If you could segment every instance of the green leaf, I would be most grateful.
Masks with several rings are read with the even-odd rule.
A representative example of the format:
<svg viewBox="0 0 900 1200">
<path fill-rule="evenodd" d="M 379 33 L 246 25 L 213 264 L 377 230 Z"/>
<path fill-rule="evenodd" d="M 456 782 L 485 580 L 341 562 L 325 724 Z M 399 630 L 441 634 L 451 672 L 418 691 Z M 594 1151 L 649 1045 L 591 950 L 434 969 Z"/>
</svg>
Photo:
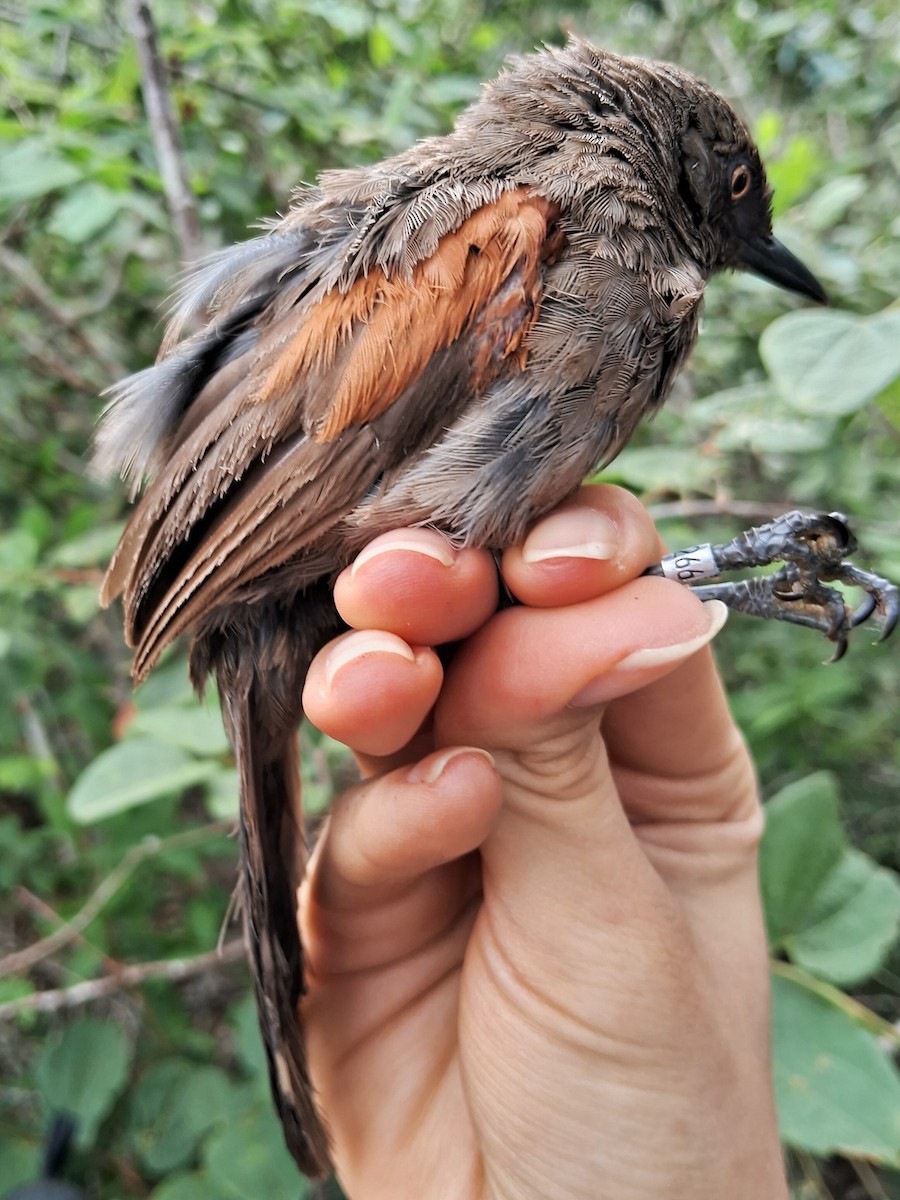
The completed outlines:
<svg viewBox="0 0 900 1200">
<path fill-rule="evenodd" d="M 255 1002 L 251 996 L 247 995 L 242 1000 L 237 1002 L 231 1012 L 231 1022 L 234 1032 L 234 1049 L 245 1068 L 252 1074 L 261 1078 L 266 1074 L 266 1062 Z"/>
<path fill-rule="evenodd" d="M 376 68 L 381 69 L 391 62 L 395 55 L 395 48 L 390 36 L 382 23 L 377 23 L 370 29 L 368 39 L 368 49 L 370 60 Z"/>
<path fill-rule="evenodd" d="M 840 984 L 850 985 L 868 978 L 881 964 L 900 933 L 900 883 L 895 874 L 874 864 L 865 854 L 849 849 L 821 887 L 809 912 L 803 929 L 784 938 L 784 945 L 793 960 L 814 974 Z"/>
<path fill-rule="evenodd" d="M 93 584 L 70 584 L 60 590 L 60 598 L 70 619 L 80 625 L 84 625 L 97 614 L 100 609 L 100 601 L 97 587 Z"/>
<path fill-rule="evenodd" d="M 878 395 L 875 402 L 880 411 L 895 429 L 900 429 L 900 376 Z"/>
<path fill-rule="evenodd" d="M 845 175 L 829 181 L 812 195 L 804 207 L 806 220 L 814 229 L 823 231 L 836 225 L 843 219 L 848 208 L 863 196 L 868 188 L 865 177 L 861 175 Z"/>
<path fill-rule="evenodd" d="M 280 1127 L 268 1100 L 261 1100 L 223 1128 L 214 1131 L 207 1142 L 204 1156 L 206 1168 L 211 1179 L 231 1200 L 245 1200 L 250 1196 L 263 1196 L 270 1200 L 311 1200 L 314 1186 L 299 1176 L 296 1165 L 286 1148 Z"/>
<path fill-rule="evenodd" d="M 232 1193 L 219 1189 L 209 1174 L 203 1170 L 178 1174 L 167 1179 L 152 1191 L 149 1200 L 211 1200 L 232 1200 Z"/>
<path fill-rule="evenodd" d="M 718 465 L 712 458 L 705 458 L 692 448 L 657 445 L 625 449 L 601 475 L 603 481 L 621 480 L 628 486 L 654 492 L 667 493 L 674 490 L 684 492 L 716 490 L 710 486 Z"/>
<path fill-rule="evenodd" d="M 47 232 L 75 245 L 80 245 L 95 237 L 115 218 L 123 203 L 121 195 L 99 183 L 87 182 L 69 192 L 56 206 L 47 226 Z"/>
<path fill-rule="evenodd" d="M 807 453 L 825 448 L 832 433 L 832 422 L 808 418 L 794 420 L 771 414 L 767 416 L 739 415 L 730 420 L 714 438 L 718 449 L 739 451 L 749 449 L 759 454 L 786 454 Z"/>
<path fill-rule="evenodd" d="M 189 707 L 198 703 L 197 698 L 191 686 L 184 659 L 177 659 L 155 669 L 148 679 L 139 686 L 134 697 L 137 707 L 143 711 L 175 705 Z"/>
<path fill-rule="evenodd" d="M 152 1065 L 133 1090 L 129 1106 L 131 1141 L 142 1164 L 152 1174 L 161 1176 L 187 1164 L 193 1157 L 201 1140 L 213 1126 L 232 1117 L 236 1107 L 236 1088 L 222 1071 L 210 1066 L 197 1066 L 185 1059 L 171 1059 Z"/>
<path fill-rule="evenodd" d="M 147 738 L 134 738 L 118 743 L 98 756 L 77 779 L 67 798 L 67 810 L 72 819 L 84 824 L 91 823 L 140 804 L 177 792 L 206 780 L 217 771 L 214 763 L 193 758 L 179 747 Z"/>
<path fill-rule="evenodd" d="M 216 820 L 236 819 L 239 809 L 239 779 L 237 771 L 233 769 L 222 769 L 208 781 L 206 793 L 206 807 L 210 817 Z M 306 802 L 304 796 L 304 807 Z"/>
<path fill-rule="evenodd" d="M 842 1153 L 891 1166 L 900 1166 L 900 1075 L 872 1035 L 852 1022 L 846 1015 L 809 990 L 792 981 L 777 976 L 773 978 L 773 1043 L 775 1092 L 782 1138 L 792 1146 L 820 1155 Z"/>
<path fill-rule="evenodd" d="M 122 525 L 118 522 L 97 525 L 77 536 L 58 543 L 48 554 L 47 561 L 52 565 L 69 568 L 78 568 L 103 564 L 110 558 L 122 534 Z"/>
<path fill-rule="evenodd" d="M 229 752 L 229 745 L 218 706 L 198 706 L 192 707 L 175 706 L 141 710 L 136 713 L 129 728 L 129 734 L 143 735 L 171 746 L 176 746 L 200 756 L 221 756 Z"/>
<path fill-rule="evenodd" d="M 778 794 L 766 805 L 767 823 L 760 856 L 760 873 L 770 944 L 787 951 L 792 960 L 818 976 L 842 984 L 856 983 L 877 971 L 900 932 L 900 883 L 894 874 L 877 866 L 865 855 L 848 847 L 839 821 L 837 788 L 831 776 L 821 771 L 795 783 Z"/>
<path fill-rule="evenodd" d="M 0 205 L 13 206 L 68 186 L 81 179 L 81 171 L 71 162 L 49 146 L 41 136 L 22 140 L 10 150 L 0 151 Z"/>
<path fill-rule="evenodd" d="M 36 1144 L 18 1140 L 17 1141 L 6 1135 L 0 1143 L 0 1177 L 3 1181 L 4 1188 L 14 1188 L 38 1177 L 41 1169 L 41 1158 Z"/>
<path fill-rule="evenodd" d="M 40 1053 L 35 1068 L 35 1078 L 48 1110 L 65 1110 L 76 1116 L 78 1121 L 77 1140 L 82 1147 L 94 1146 L 100 1126 L 127 1082 L 131 1053 L 128 1039 L 120 1026 L 108 1020 L 83 1018 L 70 1023 L 61 1034 L 51 1039 Z"/>
<path fill-rule="evenodd" d="M 838 813 L 838 792 L 834 778 L 825 772 L 817 772 L 787 787 L 770 799 L 766 806 L 766 827 L 760 854 L 760 876 L 770 942 L 776 948 L 782 944 L 785 936 L 803 927 L 819 889 L 843 856 L 846 844 Z"/>
<path fill-rule="evenodd" d="M 847 312 L 802 310 L 787 314 L 768 326 L 761 337 L 760 351 L 765 364 L 782 395 L 797 410 L 812 414 L 839 415 L 855 411 L 877 396 L 900 374 L 900 308 L 891 308 L 866 319 Z"/>
</svg>

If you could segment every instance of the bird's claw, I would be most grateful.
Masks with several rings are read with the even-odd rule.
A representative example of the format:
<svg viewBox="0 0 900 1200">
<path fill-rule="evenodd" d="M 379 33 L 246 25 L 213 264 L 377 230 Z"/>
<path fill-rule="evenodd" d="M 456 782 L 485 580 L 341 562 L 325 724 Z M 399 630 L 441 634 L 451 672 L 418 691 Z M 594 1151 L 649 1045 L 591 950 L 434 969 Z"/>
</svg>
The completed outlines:
<svg viewBox="0 0 900 1200">
<path fill-rule="evenodd" d="M 844 557 L 857 549 L 857 540 L 842 513 L 808 514 L 794 510 L 766 524 L 744 532 L 730 542 L 718 545 L 707 544 L 669 555 L 645 573 L 667 577 L 689 585 L 701 599 L 719 599 L 736 611 L 769 619 L 782 620 L 818 629 L 835 645 L 834 662 L 845 654 L 850 632 L 877 612 L 881 621 L 881 641 L 891 635 L 900 617 L 900 591 L 890 581 L 863 570 Z M 780 563 L 777 572 L 756 578 L 714 582 L 727 572 L 770 565 Z M 863 590 L 865 598 L 856 609 L 849 609 L 840 590 L 825 585 L 837 582 Z"/>
</svg>

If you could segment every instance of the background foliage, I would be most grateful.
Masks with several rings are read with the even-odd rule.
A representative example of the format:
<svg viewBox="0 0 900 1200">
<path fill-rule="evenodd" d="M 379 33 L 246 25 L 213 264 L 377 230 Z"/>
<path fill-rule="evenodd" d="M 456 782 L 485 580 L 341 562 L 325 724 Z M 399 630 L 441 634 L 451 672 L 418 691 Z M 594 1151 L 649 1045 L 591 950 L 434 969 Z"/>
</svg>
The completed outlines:
<svg viewBox="0 0 900 1200">
<path fill-rule="evenodd" d="M 122 524 L 123 497 L 86 477 L 85 455 L 102 388 L 155 354 L 162 305 L 180 263 L 141 99 L 138 59 L 115 0 L 7 0 L 0 5 L 0 293 L 5 331 L 0 354 L 0 886 L 0 1187 L 33 1176 L 50 1110 L 71 1107 L 81 1119 L 74 1173 L 96 1197 L 298 1197 L 307 1194 L 286 1158 L 269 1109 L 243 967 L 228 928 L 223 962 L 210 961 L 232 885 L 234 781 L 218 715 L 190 699 L 180 659 L 151 679 L 132 704 L 118 616 L 97 611 L 99 573 Z M 615 49 L 673 58 L 722 87 L 751 122 L 771 167 L 778 231 L 828 285 L 837 310 L 811 313 L 768 286 L 743 276 L 712 283 L 701 345 L 672 403 L 608 473 L 656 504 L 673 545 L 731 535 L 750 520 L 800 504 L 852 512 L 875 570 L 900 579 L 898 416 L 900 409 L 900 216 L 900 19 L 891 0 L 702 3 L 520 0 L 154 0 L 205 249 L 239 239 L 256 219 L 284 207 L 291 187 L 324 168 L 373 159 L 443 128 L 506 56 L 575 30 Z M 720 640 L 720 659 L 771 804 L 762 874 L 775 970 L 775 1055 L 780 1114 L 797 1197 L 900 1197 L 900 1083 L 889 1053 L 898 1047 L 900 858 L 897 648 L 856 643 L 843 665 L 822 669 L 823 645 L 811 634 L 732 621 Z M 336 748 L 310 741 L 306 753 L 307 795 L 321 805 L 347 766 Z"/>
</svg>

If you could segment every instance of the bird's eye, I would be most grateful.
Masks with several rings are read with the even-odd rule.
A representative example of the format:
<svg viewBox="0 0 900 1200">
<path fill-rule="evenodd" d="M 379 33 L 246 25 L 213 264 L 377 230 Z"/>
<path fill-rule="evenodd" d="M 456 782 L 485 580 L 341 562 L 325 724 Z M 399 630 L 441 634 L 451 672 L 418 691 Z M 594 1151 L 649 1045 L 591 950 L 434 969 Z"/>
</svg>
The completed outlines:
<svg viewBox="0 0 900 1200">
<path fill-rule="evenodd" d="M 746 196 L 750 189 L 752 180 L 751 174 L 749 168 L 743 164 L 739 164 L 734 168 L 731 178 L 731 200 L 735 202 L 740 200 Z"/>
</svg>

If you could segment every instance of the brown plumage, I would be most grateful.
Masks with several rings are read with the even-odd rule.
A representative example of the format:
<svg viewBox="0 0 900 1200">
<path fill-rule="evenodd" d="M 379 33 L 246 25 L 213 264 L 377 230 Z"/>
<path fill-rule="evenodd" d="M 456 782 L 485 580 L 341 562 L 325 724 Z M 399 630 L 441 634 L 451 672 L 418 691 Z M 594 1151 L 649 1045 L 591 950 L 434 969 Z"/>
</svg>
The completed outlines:
<svg viewBox="0 0 900 1200">
<path fill-rule="evenodd" d="M 706 280 L 718 269 L 745 266 L 819 300 L 817 281 L 771 236 L 768 192 L 760 159 L 742 122 L 708 86 L 674 67 L 623 58 L 574 42 L 515 62 L 459 120 L 454 130 L 373 167 L 328 173 L 261 237 L 214 257 L 182 291 L 157 365 L 120 384 L 98 437 L 98 465 L 150 482 L 127 527 L 103 588 L 104 603 L 121 594 L 138 681 L 177 634 L 192 629 L 191 673 L 197 688 L 214 672 L 240 773 L 243 908 L 273 1091 L 291 1151 L 305 1172 L 327 1169 L 328 1142 L 314 1107 L 296 1012 L 304 981 L 295 918 L 297 845 L 303 838 L 295 742 L 303 681 L 312 656 L 342 628 L 330 595 L 335 576 L 373 535 L 407 524 L 432 524 L 460 543 L 502 549 L 622 448 L 640 419 L 660 407 L 695 341 Z M 183 338 L 183 328 L 199 312 L 212 313 L 198 332 Z"/>
</svg>

